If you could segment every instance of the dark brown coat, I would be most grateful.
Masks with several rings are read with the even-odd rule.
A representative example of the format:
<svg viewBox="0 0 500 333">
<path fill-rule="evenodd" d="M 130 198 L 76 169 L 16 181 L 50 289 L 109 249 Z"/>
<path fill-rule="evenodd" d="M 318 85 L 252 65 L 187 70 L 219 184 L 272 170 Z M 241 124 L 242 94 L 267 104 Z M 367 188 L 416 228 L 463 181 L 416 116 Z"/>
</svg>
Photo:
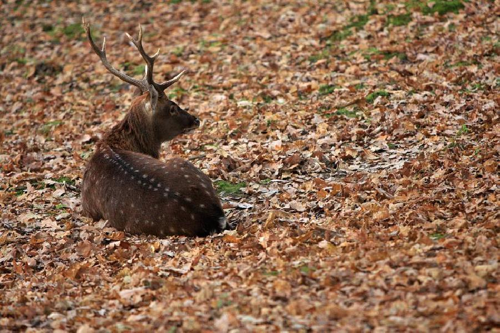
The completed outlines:
<svg viewBox="0 0 500 333">
<path fill-rule="evenodd" d="M 148 101 L 149 97 L 145 94 L 134 101 L 131 109 L 124 119 L 117 125 L 98 143 L 96 152 L 89 162 L 85 171 L 82 188 L 82 200 L 84 213 L 96 220 L 107 219 L 113 227 L 128 232 L 150 234 L 159 236 L 174 235 L 203 236 L 223 230 L 226 226 L 225 216 L 218 197 L 209 178 L 189 162 L 179 158 L 173 158 L 164 162 L 158 160 L 161 142 L 194 128 L 200 123 L 197 119 L 169 100 L 164 106 L 161 102 L 156 112 L 152 112 Z"/>
</svg>

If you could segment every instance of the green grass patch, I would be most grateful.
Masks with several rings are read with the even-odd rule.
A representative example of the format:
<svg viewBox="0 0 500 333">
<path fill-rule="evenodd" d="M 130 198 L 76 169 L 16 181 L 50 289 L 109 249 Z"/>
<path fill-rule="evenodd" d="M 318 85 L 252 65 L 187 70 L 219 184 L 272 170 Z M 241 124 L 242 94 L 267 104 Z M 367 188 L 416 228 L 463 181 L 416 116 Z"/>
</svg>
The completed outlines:
<svg viewBox="0 0 500 333">
<path fill-rule="evenodd" d="M 380 90 L 376 91 L 367 95 L 366 98 L 365 98 L 368 103 L 373 103 L 377 97 L 381 96 L 385 97 L 389 97 L 390 95 L 390 93 L 384 90 Z"/>
<path fill-rule="evenodd" d="M 352 35 L 352 31 L 349 29 L 344 29 L 346 30 L 341 30 L 333 32 L 329 39 L 332 42 L 338 42 L 343 40 Z"/>
<path fill-rule="evenodd" d="M 274 99 L 272 96 L 268 95 L 263 93 L 263 94 L 260 95 L 260 96 L 262 99 L 264 103 L 271 103 Z"/>
<path fill-rule="evenodd" d="M 404 61 L 408 60 L 406 53 L 402 52 L 393 52 L 385 51 L 381 53 L 384 55 L 384 60 L 389 60 L 393 58 L 393 57 L 397 57 L 400 60 Z"/>
<path fill-rule="evenodd" d="M 133 71 L 134 75 L 140 75 L 145 73 L 145 65 L 143 64 L 136 66 Z"/>
<path fill-rule="evenodd" d="M 429 235 L 430 238 L 435 241 L 442 239 L 446 237 L 446 235 L 438 232 L 436 232 L 434 233 Z"/>
<path fill-rule="evenodd" d="M 175 47 L 173 51 L 171 52 L 178 57 L 181 57 L 183 55 L 184 51 L 184 47 L 180 46 L 179 47 Z"/>
<path fill-rule="evenodd" d="M 186 90 L 178 86 L 172 89 L 171 88 L 171 93 L 168 94 L 168 98 L 171 99 L 179 98 L 186 94 L 187 92 Z"/>
<path fill-rule="evenodd" d="M 75 39 L 76 37 L 80 37 L 84 32 L 84 30 L 81 23 L 73 23 L 75 24 L 71 24 L 62 28 L 62 33 L 70 39 Z"/>
<path fill-rule="evenodd" d="M 346 29 L 354 28 L 358 30 L 359 30 L 363 29 L 366 24 L 369 20 L 369 15 L 357 15 L 351 19 L 351 23 L 349 24 L 345 27 L 343 28 Z"/>
<path fill-rule="evenodd" d="M 387 25 L 398 26 L 404 26 L 408 25 L 411 21 L 412 20 L 411 15 L 411 13 L 405 13 L 407 14 L 395 15 L 389 15 L 387 21 Z"/>
<path fill-rule="evenodd" d="M 215 185 L 219 193 L 234 195 L 240 195 L 242 194 L 241 189 L 247 186 L 245 182 L 236 183 L 236 184 L 222 180 L 217 180 L 219 181 L 215 181 Z"/>
<path fill-rule="evenodd" d="M 75 181 L 68 177 L 64 176 L 61 177 L 53 179 L 55 181 L 59 183 L 66 183 L 70 185 L 74 185 L 75 183 Z"/>
<path fill-rule="evenodd" d="M 463 124 L 460 128 L 457 133 L 457 137 L 458 136 L 466 135 L 469 131 L 469 129 L 466 124 Z"/>
<path fill-rule="evenodd" d="M 335 89 L 335 86 L 333 85 L 321 85 L 319 88 L 319 94 L 322 95 L 327 95 L 333 93 Z"/>
<path fill-rule="evenodd" d="M 306 265 L 304 265 L 299 268 L 299 270 L 300 272 L 306 275 L 308 275 L 315 270 L 313 267 L 310 267 Z"/>
<path fill-rule="evenodd" d="M 40 128 L 40 132 L 43 134 L 47 134 L 53 129 L 59 126 L 64 123 L 60 120 L 55 120 L 46 123 Z"/>
<path fill-rule="evenodd" d="M 450 12 L 457 14 L 460 9 L 464 9 L 464 6 L 461 0 L 453 0 L 449 1 L 445 0 L 437 0 L 435 1 L 429 1 L 426 6 L 423 7 L 422 12 L 427 15 L 432 15 L 437 12 L 440 15 L 444 15 Z"/>
<path fill-rule="evenodd" d="M 339 115 L 344 116 L 348 118 L 354 118 L 358 117 L 358 115 L 357 113 L 358 109 L 348 110 L 350 109 L 345 108 L 341 108 L 334 113 L 337 115 Z"/>
<path fill-rule="evenodd" d="M 24 58 L 16 58 L 15 61 L 19 64 L 23 64 L 23 65 L 27 63 L 28 61 L 28 59 Z"/>
<path fill-rule="evenodd" d="M 69 208 L 65 205 L 60 203 L 56 205 L 55 204 L 55 208 L 59 210 L 63 210 L 67 208 Z"/>
<path fill-rule="evenodd" d="M 354 86 L 356 90 L 361 90 L 365 88 L 365 84 L 363 83 L 359 83 Z"/>
<path fill-rule="evenodd" d="M 329 55 L 330 54 L 329 49 L 325 48 L 320 52 L 316 54 L 309 56 L 308 60 L 312 63 L 316 62 L 322 59 L 328 59 Z"/>
<path fill-rule="evenodd" d="M 443 15 L 452 12 L 456 14 L 459 10 L 465 8 L 461 0 L 434 0 L 428 1 L 410 0 L 405 3 L 406 9 L 410 11 L 415 10 L 420 10 L 423 14 L 428 15 L 432 15 L 437 12 L 439 15 Z"/>
</svg>

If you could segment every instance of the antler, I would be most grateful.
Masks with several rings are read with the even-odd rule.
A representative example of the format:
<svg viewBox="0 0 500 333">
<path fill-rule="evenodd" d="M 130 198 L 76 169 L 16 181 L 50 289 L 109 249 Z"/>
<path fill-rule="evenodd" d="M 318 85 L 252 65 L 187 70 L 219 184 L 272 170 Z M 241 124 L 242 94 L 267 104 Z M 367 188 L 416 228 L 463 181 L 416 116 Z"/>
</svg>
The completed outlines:
<svg viewBox="0 0 500 333">
<path fill-rule="evenodd" d="M 154 63 L 159 54 L 160 50 L 158 50 L 153 56 L 149 56 L 145 51 L 143 47 L 142 40 L 143 32 L 142 27 L 143 26 L 139 25 L 139 34 L 137 40 L 132 37 L 127 33 L 126 34 L 130 40 L 137 49 L 145 61 L 147 65 L 146 70 L 146 78 L 147 82 L 155 87 L 159 91 L 163 91 L 173 84 L 179 80 L 181 76 L 185 73 L 185 69 L 173 78 L 169 80 L 159 84 L 154 82 L 153 75 L 153 71 Z"/>
<path fill-rule="evenodd" d="M 137 49 L 146 63 L 145 78 L 141 80 L 137 80 L 114 68 L 112 66 L 108 61 L 106 57 L 105 46 L 105 37 L 104 39 L 102 49 L 99 49 L 93 41 L 90 31 L 90 24 L 82 18 L 83 25 L 90 43 L 94 51 L 99 57 L 104 66 L 113 74 L 126 82 L 138 87 L 143 92 L 149 91 L 154 106 L 158 97 L 158 93 L 162 92 L 174 83 L 178 81 L 185 72 L 185 70 L 182 71 L 173 78 L 164 82 L 159 84 L 155 82 L 154 83 L 153 74 L 154 63 L 159 54 L 160 50 L 157 51 L 154 55 L 150 56 L 146 53 L 142 44 L 143 31 L 141 26 L 139 24 L 139 33 L 137 41 L 127 33 L 126 34 L 130 40 Z"/>
<path fill-rule="evenodd" d="M 89 41 L 93 50 L 99 57 L 104 66 L 113 74 L 118 77 L 122 80 L 135 86 L 139 88 L 142 92 L 149 91 L 149 86 L 146 80 L 137 80 L 114 68 L 107 60 L 105 46 L 106 40 L 104 37 L 103 42 L 102 49 L 99 49 L 93 40 L 91 35 L 90 28 L 90 23 L 86 22 L 84 17 L 82 19 L 82 23 L 87 35 Z"/>
</svg>

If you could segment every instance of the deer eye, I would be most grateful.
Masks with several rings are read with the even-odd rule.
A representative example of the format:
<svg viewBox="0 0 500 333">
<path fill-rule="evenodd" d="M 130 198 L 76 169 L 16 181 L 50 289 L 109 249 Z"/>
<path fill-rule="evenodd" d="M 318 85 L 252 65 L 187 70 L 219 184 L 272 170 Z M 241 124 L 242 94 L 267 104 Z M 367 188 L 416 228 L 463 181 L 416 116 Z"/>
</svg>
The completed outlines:
<svg viewBox="0 0 500 333">
<path fill-rule="evenodd" d="M 170 114 L 173 116 L 178 114 L 178 111 L 176 107 L 175 106 L 171 106 L 170 109 Z"/>
</svg>

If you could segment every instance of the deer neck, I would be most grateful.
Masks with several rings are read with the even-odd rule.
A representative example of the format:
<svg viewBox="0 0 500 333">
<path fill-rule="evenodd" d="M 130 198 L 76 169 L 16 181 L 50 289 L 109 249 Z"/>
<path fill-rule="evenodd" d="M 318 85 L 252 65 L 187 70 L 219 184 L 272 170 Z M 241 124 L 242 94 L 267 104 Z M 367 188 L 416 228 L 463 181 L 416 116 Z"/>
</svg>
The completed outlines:
<svg viewBox="0 0 500 333">
<path fill-rule="evenodd" d="M 162 142 L 156 136 L 153 127 L 153 113 L 149 99 L 142 96 L 132 103 L 130 110 L 122 121 L 111 129 L 103 139 L 104 143 L 114 148 L 132 151 L 148 155 L 158 159 Z"/>
</svg>

